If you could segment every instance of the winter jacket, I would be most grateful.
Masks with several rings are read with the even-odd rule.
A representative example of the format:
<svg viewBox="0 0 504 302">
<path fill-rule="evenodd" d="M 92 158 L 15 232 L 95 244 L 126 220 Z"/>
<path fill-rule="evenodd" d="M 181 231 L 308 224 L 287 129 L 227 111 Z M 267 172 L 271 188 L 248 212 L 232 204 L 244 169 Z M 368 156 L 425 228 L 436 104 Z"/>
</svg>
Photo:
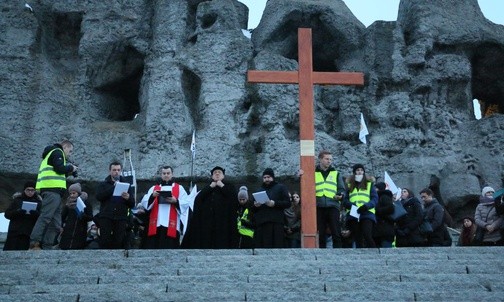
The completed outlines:
<svg viewBox="0 0 504 302">
<path fill-rule="evenodd" d="M 257 226 L 269 222 L 284 224 L 284 209 L 288 208 L 291 204 L 287 188 L 282 184 L 272 181 L 269 186 L 262 185 L 261 190 L 265 190 L 271 201 L 272 199 L 275 203 L 274 206 L 270 207 L 264 204 L 258 207 L 253 206 L 254 215 Z"/>
<path fill-rule="evenodd" d="M 401 200 L 403 206 L 408 213 L 396 222 L 396 246 L 401 247 L 405 247 L 420 246 L 424 244 L 424 238 L 420 234 L 419 227 L 423 220 L 423 212 L 422 207 L 420 202 L 417 198 L 413 197 L 405 200 Z"/>
<path fill-rule="evenodd" d="M 69 198 L 62 211 L 62 218 L 63 230 L 59 244 L 59 246 L 62 250 L 71 249 L 85 249 L 87 242 L 87 223 L 93 219 L 93 212 L 91 204 L 86 200 L 83 199 L 85 206 L 83 213 L 79 213 L 76 207 L 75 201 L 71 200 Z"/>
<path fill-rule="evenodd" d="M 5 211 L 4 215 L 6 219 L 10 219 L 6 241 L 4 245 L 4 250 L 27 250 L 30 242 L 30 235 L 39 215 L 42 199 L 40 195 L 36 194 L 32 197 L 28 197 L 23 193 L 17 193 L 13 194 L 13 201 Z M 23 201 L 33 202 L 37 203 L 37 210 L 29 212 L 22 210 Z"/>
<path fill-rule="evenodd" d="M 444 222 L 444 208 L 439 203 L 436 198 L 433 198 L 431 202 L 425 205 L 425 212 L 426 218 L 430 223 L 432 227 L 433 231 L 428 237 L 429 245 L 436 246 L 447 246 L 451 245 L 451 238 L 450 238 Z"/>
<path fill-rule="evenodd" d="M 500 228 L 502 224 L 503 218 L 497 214 L 497 213 L 493 199 L 491 198 L 480 196 L 480 202 L 476 208 L 474 217 L 476 225 L 482 228 L 486 228 L 486 226 L 490 225 L 494 227 L 494 231 L 491 233 L 485 230 L 483 240 L 483 242 L 498 242 L 501 238 Z"/>
<path fill-rule="evenodd" d="M 113 196 L 113 192 L 115 187 L 115 182 L 110 175 L 105 178 L 104 182 L 100 183 L 97 189 L 96 194 L 96 199 L 101 202 L 99 217 L 104 218 L 115 220 L 129 220 L 129 209 L 133 208 L 135 204 L 134 193 L 134 189 L 131 185 L 128 191 L 129 195 L 129 199 L 127 201 L 120 196 Z M 128 182 L 121 176 L 119 182 Z"/>
<path fill-rule="evenodd" d="M 395 232 L 394 229 L 394 221 L 389 218 L 390 215 L 394 213 L 394 206 L 392 198 L 392 193 L 388 190 L 383 191 L 378 191 L 379 200 L 376 207 L 375 206 L 377 222 L 373 229 L 373 237 L 392 242 L 394 239 Z"/>
</svg>

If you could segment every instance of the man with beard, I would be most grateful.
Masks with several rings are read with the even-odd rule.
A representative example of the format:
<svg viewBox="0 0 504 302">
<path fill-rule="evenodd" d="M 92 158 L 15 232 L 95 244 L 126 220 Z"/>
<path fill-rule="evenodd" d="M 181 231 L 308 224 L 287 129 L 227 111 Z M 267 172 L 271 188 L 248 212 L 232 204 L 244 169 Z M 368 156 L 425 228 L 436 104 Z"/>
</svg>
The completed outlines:
<svg viewBox="0 0 504 302">
<path fill-rule="evenodd" d="M 254 234 L 255 244 L 255 248 L 281 248 L 285 247 L 284 222 L 284 209 L 289 208 L 290 206 L 290 200 L 288 190 L 283 184 L 277 183 L 274 179 L 274 171 L 270 168 L 266 168 L 263 173 L 263 182 L 261 188 L 261 190 L 265 191 L 269 199 L 263 203 L 255 201 L 253 210 L 256 224 L 256 229 Z"/>
<path fill-rule="evenodd" d="M 215 166 L 211 171 L 212 182 L 199 192 L 195 199 L 193 215 L 189 224 L 188 237 L 190 241 L 190 248 L 209 249 L 222 249 L 237 248 L 238 244 L 238 233 L 236 225 L 237 219 L 238 202 L 236 198 L 237 193 L 234 187 L 231 183 L 224 181 L 225 175 L 225 169 L 219 166 Z"/>
</svg>

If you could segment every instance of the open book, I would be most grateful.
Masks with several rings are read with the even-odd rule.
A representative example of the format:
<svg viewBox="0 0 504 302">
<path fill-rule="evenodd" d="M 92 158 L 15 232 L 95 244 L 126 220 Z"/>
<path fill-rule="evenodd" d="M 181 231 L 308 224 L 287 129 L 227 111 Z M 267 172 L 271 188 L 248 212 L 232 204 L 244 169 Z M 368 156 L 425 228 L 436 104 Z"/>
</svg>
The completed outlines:
<svg viewBox="0 0 504 302">
<path fill-rule="evenodd" d="M 129 183 L 117 182 L 116 182 L 113 194 L 113 196 L 121 196 L 123 192 L 128 192 L 130 185 Z"/>
<path fill-rule="evenodd" d="M 28 213 L 32 210 L 37 210 L 37 204 L 36 202 L 24 201 L 22 203 L 22 209 L 26 211 Z"/>
<path fill-rule="evenodd" d="M 252 194 L 254 198 L 255 202 L 262 204 L 263 204 L 267 201 L 271 199 L 269 197 L 266 192 L 267 191 L 262 191 L 253 193 Z"/>
</svg>

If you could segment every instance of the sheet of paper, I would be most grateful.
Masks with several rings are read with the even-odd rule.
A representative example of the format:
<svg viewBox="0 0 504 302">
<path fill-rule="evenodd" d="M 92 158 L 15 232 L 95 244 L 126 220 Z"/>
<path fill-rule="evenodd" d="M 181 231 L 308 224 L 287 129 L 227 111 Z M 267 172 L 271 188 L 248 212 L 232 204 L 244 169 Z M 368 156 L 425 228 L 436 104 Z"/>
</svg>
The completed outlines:
<svg viewBox="0 0 504 302">
<path fill-rule="evenodd" d="M 252 194 L 254 198 L 254 200 L 258 203 L 263 204 L 270 199 L 267 194 L 266 191 L 259 191 L 261 192 L 256 192 Z"/>
<path fill-rule="evenodd" d="M 358 208 L 357 206 L 353 205 L 352 206 L 350 211 L 350 215 L 358 219 L 360 218 L 360 214 L 357 212 Z"/>
<path fill-rule="evenodd" d="M 36 210 L 37 208 L 37 203 L 35 202 L 23 201 L 22 205 L 22 209 L 25 210 L 26 210 L 27 213 L 32 210 Z"/>
<path fill-rule="evenodd" d="M 82 213 L 86 207 L 86 206 L 83 200 L 79 197 L 78 197 L 76 202 L 76 206 L 79 211 L 80 212 Z"/>
<path fill-rule="evenodd" d="M 117 182 L 116 182 L 113 194 L 113 196 L 122 196 L 120 195 L 124 192 L 128 192 L 130 185 L 129 183 Z"/>
</svg>

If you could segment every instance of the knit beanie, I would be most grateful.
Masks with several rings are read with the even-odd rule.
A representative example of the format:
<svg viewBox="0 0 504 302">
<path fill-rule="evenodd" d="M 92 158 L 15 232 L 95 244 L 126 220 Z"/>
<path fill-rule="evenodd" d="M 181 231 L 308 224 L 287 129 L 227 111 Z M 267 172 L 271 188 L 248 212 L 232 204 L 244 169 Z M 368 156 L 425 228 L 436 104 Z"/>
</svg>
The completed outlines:
<svg viewBox="0 0 504 302">
<path fill-rule="evenodd" d="M 378 191 L 382 191 L 386 190 L 386 183 L 382 182 L 379 182 L 375 184 L 375 186 Z"/>
<path fill-rule="evenodd" d="M 26 182 L 25 183 L 23 189 L 25 189 L 29 187 L 35 188 L 36 186 L 35 182 L 33 181 L 28 181 Z"/>
<path fill-rule="evenodd" d="M 356 164 L 352 167 L 352 171 L 354 175 L 355 173 L 358 168 L 362 168 L 364 171 L 365 174 L 365 169 L 363 165 L 361 164 Z"/>
<path fill-rule="evenodd" d="M 268 175 L 272 177 L 273 178 L 275 177 L 273 169 L 269 168 L 266 168 L 263 173 L 262 176 Z"/>
<path fill-rule="evenodd" d="M 75 191 L 76 192 L 80 194 L 81 194 L 82 190 L 80 183 L 75 183 L 71 185 L 70 185 L 68 189 L 69 192 Z"/>
<path fill-rule="evenodd" d="M 239 189 L 238 195 L 238 199 L 243 199 L 248 200 L 249 198 L 248 192 L 248 188 L 245 186 L 241 186 Z"/>
<path fill-rule="evenodd" d="M 490 192 L 494 193 L 495 191 L 492 187 L 488 186 L 487 186 L 483 188 L 482 191 L 482 196 L 486 196 L 486 193 Z"/>
</svg>

